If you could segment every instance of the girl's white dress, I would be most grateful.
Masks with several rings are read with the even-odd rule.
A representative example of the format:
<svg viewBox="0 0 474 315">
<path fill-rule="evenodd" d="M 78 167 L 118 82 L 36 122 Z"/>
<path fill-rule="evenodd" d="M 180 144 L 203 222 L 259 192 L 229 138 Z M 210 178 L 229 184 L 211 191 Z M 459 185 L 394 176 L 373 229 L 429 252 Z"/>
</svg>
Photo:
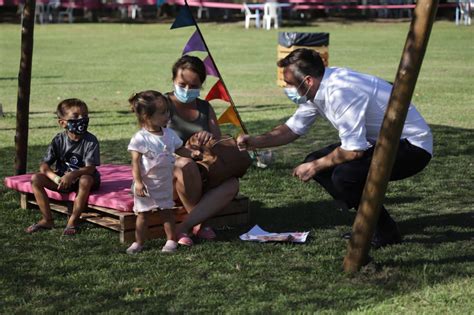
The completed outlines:
<svg viewBox="0 0 474 315">
<path fill-rule="evenodd" d="M 174 151 L 182 146 L 183 142 L 173 130 L 168 128 L 162 128 L 163 132 L 161 136 L 153 134 L 142 128 L 132 138 L 128 146 L 128 151 L 136 151 L 142 154 L 140 169 L 142 179 L 149 196 L 142 197 L 134 196 L 134 212 L 145 212 L 156 208 L 165 209 L 169 209 L 174 206 L 173 195 L 173 169 L 175 160 Z"/>
</svg>

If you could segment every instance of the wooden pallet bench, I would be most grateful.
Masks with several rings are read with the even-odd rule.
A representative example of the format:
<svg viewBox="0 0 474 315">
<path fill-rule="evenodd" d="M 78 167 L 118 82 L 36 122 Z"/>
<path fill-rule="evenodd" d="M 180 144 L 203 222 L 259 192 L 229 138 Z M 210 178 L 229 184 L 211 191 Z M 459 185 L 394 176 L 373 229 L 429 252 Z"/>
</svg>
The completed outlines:
<svg viewBox="0 0 474 315">
<path fill-rule="evenodd" d="M 135 239 L 135 225 L 136 215 L 132 212 L 127 212 L 119 211 L 109 208 L 91 205 L 89 205 L 88 209 L 81 214 L 81 220 L 89 222 L 114 231 L 119 232 L 119 238 L 121 243 L 132 243 Z M 244 225 L 248 223 L 249 200 L 246 196 L 238 195 L 228 206 L 208 221 L 208 225 L 215 228 L 226 226 L 235 226 Z M 159 215 L 159 211 L 154 211 L 149 218 L 148 239 L 164 237 L 163 222 Z M 68 215 L 72 212 L 72 201 L 66 201 L 50 200 L 50 205 L 52 211 Z M 22 209 L 28 209 L 39 208 L 32 193 L 20 193 L 20 204 Z M 175 218 L 177 223 L 182 222 L 187 215 L 187 213 L 184 207 L 177 207 L 173 209 L 175 212 Z"/>
<path fill-rule="evenodd" d="M 99 167 L 102 179 L 101 188 L 96 192 L 91 193 L 87 210 L 82 212 L 81 219 L 119 233 L 120 242 L 125 243 L 133 242 L 135 238 L 135 225 L 136 215 L 131 211 L 133 207 L 133 198 L 130 194 L 130 188 L 132 180 L 130 165 L 104 165 Z M 235 226 L 247 224 L 249 216 L 249 201 L 247 197 L 238 194 L 228 206 L 208 221 L 210 226 L 216 228 L 227 226 Z M 5 186 L 20 192 L 20 206 L 24 209 L 38 208 L 29 183 L 32 174 L 27 174 L 5 178 Z M 64 194 L 47 190 L 52 211 L 68 215 L 72 212 L 73 201 L 76 193 Z M 150 215 L 148 234 L 149 239 L 164 237 L 163 222 L 157 210 Z M 183 207 L 174 207 L 176 222 L 178 223 L 183 221 L 188 214 Z"/>
</svg>

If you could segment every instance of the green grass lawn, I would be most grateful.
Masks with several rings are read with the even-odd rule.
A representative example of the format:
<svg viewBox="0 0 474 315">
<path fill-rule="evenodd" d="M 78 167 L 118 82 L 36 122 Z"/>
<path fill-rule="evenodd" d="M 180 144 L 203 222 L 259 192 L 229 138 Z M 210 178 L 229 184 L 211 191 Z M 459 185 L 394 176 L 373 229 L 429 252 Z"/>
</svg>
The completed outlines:
<svg viewBox="0 0 474 315">
<path fill-rule="evenodd" d="M 435 156 L 426 170 L 410 179 L 390 184 L 386 198 L 387 207 L 399 222 L 405 240 L 403 244 L 370 252 L 377 264 L 351 277 L 342 273 L 342 262 L 347 245 L 339 236 L 350 229 L 355 213 L 338 211 L 327 194 L 313 183 L 301 183 L 291 177 L 291 170 L 310 152 L 337 139 L 337 134 L 326 122 L 318 121 L 309 134 L 290 145 L 275 149 L 277 160 L 269 169 L 251 168 L 241 182 L 241 192 L 251 198 L 251 223 L 272 231 L 309 230 L 310 238 L 305 245 L 244 243 L 237 238 L 249 226 L 220 230 L 218 240 L 179 250 L 176 255 L 166 256 L 159 252 L 164 240 L 147 242 L 148 251 L 136 257 L 127 256 L 115 233 L 89 224 L 84 225 L 81 234 L 69 240 L 60 239 L 66 217 L 56 215 L 56 230 L 27 236 L 22 230 L 40 217 L 37 211 L 19 209 L 19 195 L 0 184 L 0 313 L 117 313 L 189 313 L 280 313 L 297 312 L 395 314 L 472 314 L 474 307 L 474 193 L 474 143 L 474 74 L 474 27 L 457 27 L 451 22 L 437 22 L 434 26 L 413 99 L 415 104 L 432 128 L 435 140 Z M 102 163 L 130 163 L 126 147 L 137 126 L 126 100 L 131 93 L 146 89 L 171 90 L 171 69 L 194 29 L 190 27 L 170 31 L 168 24 L 129 25 L 115 24 L 36 25 L 31 93 L 28 171 L 35 172 L 48 143 L 59 130 L 53 112 L 60 99 L 77 96 L 87 102 L 91 112 L 90 130 L 101 140 Z M 203 34 L 250 133 L 260 133 L 286 120 L 295 108 L 276 85 L 276 58 L 277 32 L 243 28 L 243 23 L 233 24 L 201 24 Z M 393 81 L 409 27 L 408 23 L 346 23 L 319 22 L 306 27 L 283 28 L 284 31 L 330 32 L 329 62 L 331 66 L 346 66 Z M 14 174 L 14 146 L 17 82 L 20 54 L 20 29 L 18 25 L 0 24 L 0 99 L 5 115 L 0 121 L 0 178 Z M 227 105 L 217 100 L 213 105 L 220 114 Z M 210 76 L 203 95 L 216 81 Z"/>
</svg>

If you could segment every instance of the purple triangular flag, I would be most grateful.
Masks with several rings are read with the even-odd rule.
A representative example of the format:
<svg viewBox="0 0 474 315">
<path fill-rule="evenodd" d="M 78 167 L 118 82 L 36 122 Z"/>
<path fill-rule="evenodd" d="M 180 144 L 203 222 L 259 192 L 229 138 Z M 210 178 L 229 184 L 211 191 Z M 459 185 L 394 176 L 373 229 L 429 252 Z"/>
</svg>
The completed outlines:
<svg viewBox="0 0 474 315">
<path fill-rule="evenodd" d="M 209 56 L 207 56 L 204 60 L 203 62 L 205 66 L 206 72 L 207 74 L 212 76 L 219 77 L 218 71 L 217 70 L 214 65 L 214 64 Z"/>
<path fill-rule="evenodd" d="M 175 20 L 170 29 L 174 29 L 177 28 L 190 26 L 195 25 L 195 21 L 190 10 L 188 4 L 187 6 L 187 2 L 180 10 L 178 15 Z"/>
<path fill-rule="evenodd" d="M 199 32 L 196 30 L 190 38 L 185 46 L 182 54 L 184 55 L 188 52 L 195 51 L 207 51 L 203 41 Z"/>
</svg>

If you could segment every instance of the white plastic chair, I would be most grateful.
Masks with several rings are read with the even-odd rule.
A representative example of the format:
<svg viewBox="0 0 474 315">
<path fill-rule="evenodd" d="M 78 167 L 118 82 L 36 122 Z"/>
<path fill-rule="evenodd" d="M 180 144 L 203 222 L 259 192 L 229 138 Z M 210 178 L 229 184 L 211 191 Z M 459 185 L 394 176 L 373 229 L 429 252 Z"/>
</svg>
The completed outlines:
<svg viewBox="0 0 474 315">
<path fill-rule="evenodd" d="M 67 17 L 69 23 L 73 23 L 73 8 L 71 7 L 69 7 L 64 11 L 59 12 L 58 16 L 58 20 L 61 21 L 63 21 L 64 17 Z"/>
<path fill-rule="evenodd" d="M 142 8 L 138 5 L 137 4 L 133 4 L 129 6 L 128 7 L 128 17 L 129 17 L 133 20 L 134 20 L 141 17 Z"/>
<path fill-rule="evenodd" d="M 271 24 L 273 19 L 274 26 L 277 30 L 279 27 L 280 14 L 280 10 L 277 3 L 275 2 L 267 2 L 264 4 L 264 8 L 263 23 L 266 29 L 269 30 L 271 29 Z"/>
<path fill-rule="evenodd" d="M 202 19 L 203 15 L 204 14 L 205 14 L 207 19 L 211 18 L 210 17 L 209 8 L 205 7 L 201 5 L 201 6 L 198 7 L 197 15 L 198 19 Z"/>
<path fill-rule="evenodd" d="M 56 17 L 55 15 L 57 14 L 61 4 L 60 0 L 49 0 L 49 1 L 46 6 L 46 8 L 47 18 L 49 22 L 54 22 Z"/>
<path fill-rule="evenodd" d="M 35 13 L 35 17 L 38 23 L 41 24 L 47 22 L 47 13 L 44 4 L 36 2 Z"/>
<path fill-rule="evenodd" d="M 73 10 L 74 2 L 71 0 L 69 2 L 69 6 L 64 11 L 60 11 L 58 15 L 58 22 L 62 22 L 64 19 L 64 17 L 67 17 L 69 23 L 73 23 Z"/>
<path fill-rule="evenodd" d="M 456 11 L 455 21 L 456 25 L 458 25 L 462 23 L 465 25 L 471 25 L 471 19 L 472 9 L 474 5 L 474 1 L 470 2 L 469 0 L 458 0 Z"/>
<path fill-rule="evenodd" d="M 124 20 L 128 18 L 129 14 L 128 9 L 129 11 L 129 7 L 125 2 L 125 0 L 116 0 L 116 2 L 118 5 L 118 11 L 120 12 L 120 16 L 121 20 Z"/>
<path fill-rule="evenodd" d="M 256 28 L 260 28 L 260 14 L 258 9 L 257 8 L 253 13 L 246 3 L 243 3 L 243 7 L 245 11 L 245 28 L 248 29 L 250 25 L 250 20 L 253 19 L 255 20 L 255 24 Z"/>
</svg>

